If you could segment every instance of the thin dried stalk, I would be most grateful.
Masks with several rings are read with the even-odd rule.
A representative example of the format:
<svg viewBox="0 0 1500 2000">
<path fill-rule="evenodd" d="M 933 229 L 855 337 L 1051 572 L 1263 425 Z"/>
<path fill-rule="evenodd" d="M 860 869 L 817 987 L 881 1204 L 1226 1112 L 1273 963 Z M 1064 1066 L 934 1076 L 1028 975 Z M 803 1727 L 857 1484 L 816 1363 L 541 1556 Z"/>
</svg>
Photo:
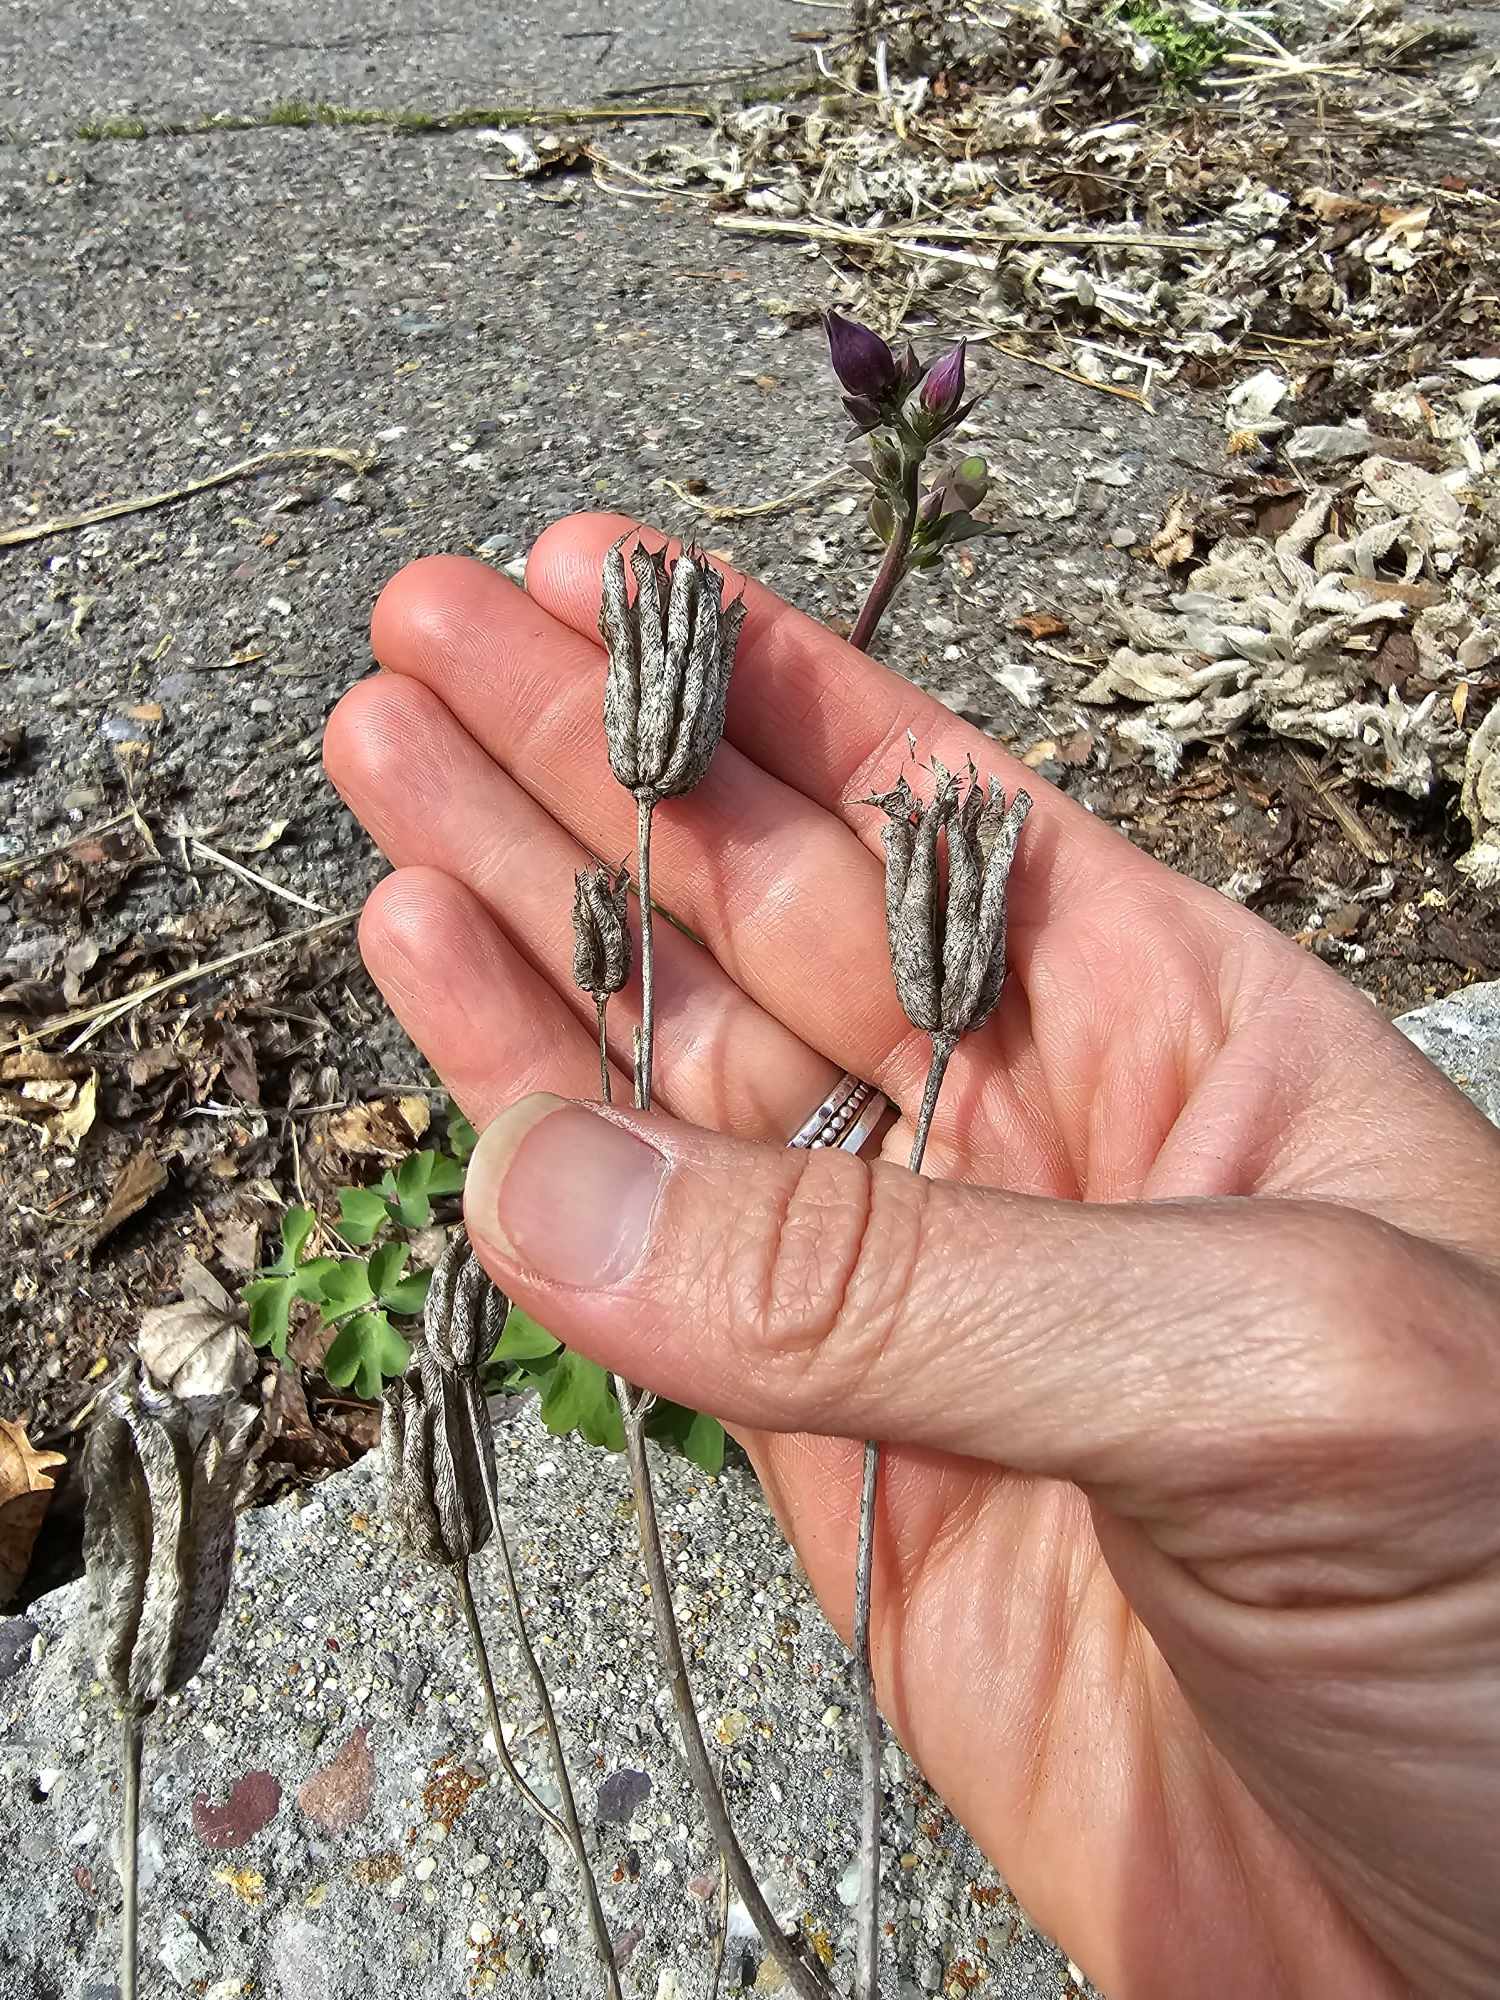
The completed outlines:
<svg viewBox="0 0 1500 2000">
<path fill-rule="evenodd" d="M 853 1652 L 861 1719 L 861 1799 L 859 1857 L 860 1880 L 856 1913 L 856 1992 L 862 2000 L 873 2000 L 878 1991 L 879 1937 L 879 1856 L 881 1801 L 881 1726 L 870 1656 L 870 1630 L 874 1534 L 882 1447 L 870 1440 L 864 1446 L 856 1568 Z M 914 1174 L 921 1169 L 937 1101 L 957 1039 L 939 1036 L 933 1038 L 933 1052 L 909 1158 L 909 1168 Z"/>
<path fill-rule="evenodd" d="M 496 1473 L 491 1449 L 481 1448 L 478 1455 L 484 1491 L 524 1666 L 538 1700 L 562 1806 L 563 1832 L 576 1859 L 583 1885 L 590 1929 L 604 1974 L 609 2000 L 622 2000 L 619 1976 L 612 1942 L 585 1843 L 548 1685 L 531 1643 L 514 1566 L 500 1518 Z M 482 1394 L 476 1381 L 465 1380 L 465 1393 L 474 1400 Z M 491 1718 L 498 1743 L 503 1743 L 496 1714 Z"/>
<path fill-rule="evenodd" d="M 571 1846 L 572 1840 L 567 1825 L 534 1792 L 515 1765 L 504 1736 L 488 1650 L 473 1594 L 468 1562 L 464 1560 L 453 1568 L 455 1589 L 470 1638 L 486 1714 L 500 1764 L 510 1782 L 536 1814 Z"/>
<path fill-rule="evenodd" d="M 638 796 L 638 887 L 641 929 L 642 1021 L 638 1044 L 636 1089 L 638 1108 L 650 1109 L 652 1101 L 652 1071 L 654 1024 L 654 950 L 650 866 L 650 854 L 654 799 Z"/>
<path fill-rule="evenodd" d="M 828 1987 L 781 1929 L 762 1892 L 735 1833 L 701 1729 L 674 1614 L 655 1503 L 644 1424 L 654 1399 L 617 1376 L 615 1380 L 635 1498 L 641 1546 L 649 1583 L 651 1608 L 658 1653 L 678 1718 L 685 1757 L 730 1878 L 766 1946 L 798 2000 L 828 2000 Z"/>
<path fill-rule="evenodd" d="M 598 1037 L 600 1064 L 601 1099 L 605 1105 L 612 1104 L 612 1085 L 610 1071 L 607 1036 L 607 996 L 600 995 L 596 1000 Z"/>
<path fill-rule="evenodd" d="M 142 1754 L 145 1716 L 139 1710 L 129 1710 L 122 1715 L 120 1744 L 122 1789 L 119 1874 L 123 1898 L 119 1969 L 120 2000 L 136 2000 L 138 1949 L 138 1858 Z"/>
<path fill-rule="evenodd" d="M 735 1833 L 702 1732 L 675 1617 L 658 1520 L 644 1424 L 655 1399 L 616 1374 L 614 1378 L 636 1506 L 639 1535 L 647 1575 L 657 1651 L 678 1718 L 685 1758 L 727 1871 L 766 1948 L 799 2000 L 827 2000 L 827 1986 L 784 1933 L 767 1903 Z M 636 1104 L 642 1111 L 651 1109 L 649 1041 L 654 1002 L 649 980 L 649 807 L 641 806 L 640 896 L 642 912 L 643 1027 L 636 1046 Z"/>
</svg>

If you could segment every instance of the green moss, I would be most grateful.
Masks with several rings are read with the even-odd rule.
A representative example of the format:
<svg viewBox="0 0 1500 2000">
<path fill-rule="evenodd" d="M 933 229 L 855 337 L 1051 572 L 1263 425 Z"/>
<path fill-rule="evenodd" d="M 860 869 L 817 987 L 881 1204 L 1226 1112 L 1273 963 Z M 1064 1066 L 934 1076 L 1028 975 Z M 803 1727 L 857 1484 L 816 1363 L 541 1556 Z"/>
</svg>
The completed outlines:
<svg viewBox="0 0 1500 2000">
<path fill-rule="evenodd" d="M 1118 15 L 1136 34 L 1153 45 L 1162 57 L 1165 80 L 1169 88 L 1182 93 L 1198 87 L 1204 76 L 1218 65 L 1230 46 L 1214 27 L 1190 23 L 1177 9 L 1161 0 L 1127 0 L 1115 10 Z"/>
<path fill-rule="evenodd" d="M 115 117 L 83 124 L 77 130 L 77 137 L 86 141 L 119 140 L 140 140 L 148 137 L 148 128 L 145 122 L 138 118 Z"/>
</svg>

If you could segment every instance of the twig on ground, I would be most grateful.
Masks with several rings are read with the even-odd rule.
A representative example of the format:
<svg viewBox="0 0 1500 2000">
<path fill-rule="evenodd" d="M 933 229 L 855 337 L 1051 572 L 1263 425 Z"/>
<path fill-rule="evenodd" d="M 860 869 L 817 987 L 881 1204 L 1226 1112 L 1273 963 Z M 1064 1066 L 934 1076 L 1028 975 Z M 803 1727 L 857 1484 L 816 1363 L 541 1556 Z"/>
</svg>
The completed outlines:
<svg viewBox="0 0 1500 2000">
<path fill-rule="evenodd" d="M 374 456 L 339 447 L 311 446 L 269 452 L 168 490 L 105 504 L 72 516 L 52 518 L 0 531 L 0 547 L 15 546 L 57 534 L 70 532 L 121 516 L 148 511 L 286 463 L 313 460 L 331 461 L 363 475 L 376 463 Z"/>
<path fill-rule="evenodd" d="M 285 947 L 301 943 L 356 922 L 359 911 L 346 911 L 294 932 L 279 934 L 178 973 L 158 979 L 123 996 L 93 1004 L 50 1019 L 0 1045 L 0 1055 L 12 1053 L 74 1027 L 90 1024 L 89 1032 L 71 1046 L 70 1053 L 101 1028 L 124 1017 L 157 996 Z"/>
<path fill-rule="evenodd" d="M 189 835 L 192 848 L 210 862 L 280 899 L 317 914 L 327 914 L 326 907 L 295 891 L 278 884 L 242 863 L 218 851 L 195 835 Z"/>
<path fill-rule="evenodd" d="M 732 521 L 766 516 L 796 507 L 836 486 L 854 483 L 846 467 L 840 467 L 790 492 L 765 501 L 746 505 L 722 505 L 706 500 L 675 480 L 667 479 L 663 484 L 679 499 L 712 521 Z"/>
<path fill-rule="evenodd" d="M 134 822 L 136 814 L 128 808 L 94 827 L 80 830 L 47 847 L 0 861 L 0 879 L 6 879 L 31 867 L 64 854 L 80 842 L 97 837 L 129 821 Z"/>
</svg>

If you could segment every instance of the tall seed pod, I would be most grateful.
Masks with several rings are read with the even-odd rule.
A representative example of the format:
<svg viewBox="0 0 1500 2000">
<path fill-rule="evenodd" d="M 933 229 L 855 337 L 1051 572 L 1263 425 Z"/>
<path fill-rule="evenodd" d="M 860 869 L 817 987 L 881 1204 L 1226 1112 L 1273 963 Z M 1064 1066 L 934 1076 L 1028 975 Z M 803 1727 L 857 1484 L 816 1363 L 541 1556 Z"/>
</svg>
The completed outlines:
<svg viewBox="0 0 1500 2000">
<path fill-rule="evenodd" d="M 234 1503 L 257 1411 L 228 1397 L 184 1400 L 155 1386 L 139 1360 L 133 1359 L 102 1394 L 85 1449 L 85 1553 L 99 1676 L 115 1697 L 122 1723 L 122 1808 L 121 1877 L 123 1904 L 120 1968 L 120 2000 L 135 2000 L 137 1973 L 138 1878 L 137 1861 L 142 1743 L 145 1721 L 160 1700 L 192 1679 L 207 1655 L 227 1598 L 234 1559 Z"/>
<path fill-rule="evenodd" d="M 612 772 L 637 800 L 642 980 L 642 1022 L 635 1088 L 639 1106 L 650 1107 L 654 1018 L 654 968 L 650 876 L 651 821 L 656 804 L 687 793 L 702 781 L 724 732 L 730 676 L 745 609 L 742 597 L 723 603 L 724 576 L 700 553 L 687 548 L 673 561 L 637 541 L 628 563 L 636 594 L 630 597 L 622 541 L 609 550 L 603 566 L 599 628 L 608 652 L 603 724 Z"/>
<path fill-rule="evenodd" d="M 500 1517 L 491 1420 L 479 1375 L 503 1332 L 510 1305 L 476 1259 L 462 1228 L 450 1238 L 429 1281 L 420 1345 L 404 1379 L 386 1390 L 382 1432 L 382 1453 L 392 1527 L 408 1551 L 450 1569 L 469 1634 L 497 1757 L 523 1799 L 568 1843 L 580 1871 L 591 1933 L 610 2000 L 620 2000 L 620 1985 L 612 1942 L 586 1848 L 551 1696 L 529 1635 L 514 1565 Z M 504 1739 L 485 1638 L 469 1579 L 469 1559 L 494 1538 L 523 1661 L 540 1707 L 562 1809 L 561 1817 L 542 1802 L 516 1767 Z"/>
<path fill-rule="evenodd" d="M 622 863 L 616 872 L 600 864 L 575 876 L 573 973 L 576 985 L 594 999 L 596 1005 L 602 1100 L 608 1104 L 612 1099 L 606 1028 L 607 1000 L 623 988 L 629 977 L 632 955 L 628 916 L 628 867 Z"/>
<path fill-rule="evenodd" d="M 864 801 L 883 810 L 888 940 L 897 994 L 910 1022 L 932 1038 L 932 1055 L 908 1165 L 920 1172 L 944 1075 L 958 1040 L 984 1026 L 998 1003 L 1006 974 L 1007 880 L 1032 801 L 1022 790 L 1009 802 L 993 778 L 984 786 L 971 762 L 965 785 L 934 760 L 934 798 L 923 807 L 903 774 L 891 790 Z M 861 1703 L 862 1805 L 860 1831 L 856 1990 L 859 2000 L 874 2000 L 878 1990 L 880 1781 L 881 1735 L 869 1651 L 874 1530 L 880 1466 L 879 1444 L 865 1443 L 855 1586 L 854 1656 Z M 940 848 L 945 844 L 948 864 L 944 888 Z"/>
</svg>

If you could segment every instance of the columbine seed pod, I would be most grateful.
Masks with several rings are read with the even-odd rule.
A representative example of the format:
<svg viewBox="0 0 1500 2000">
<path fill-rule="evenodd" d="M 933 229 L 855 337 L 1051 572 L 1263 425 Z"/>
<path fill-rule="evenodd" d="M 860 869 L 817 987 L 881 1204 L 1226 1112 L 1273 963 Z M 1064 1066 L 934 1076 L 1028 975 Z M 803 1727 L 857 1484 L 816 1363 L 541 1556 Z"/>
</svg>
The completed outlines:
<svg viewBox="0 0 1500 2000">
<path fill-rule="evenodd" d="M 949 1043 L 981 1027 L 997 1005 L 1006 973 L 1006 881 L 1032 799 L 1019 790 L 1007 809 L 1004 791 L 992 779 L 986 789 L 970 765 L 967 789 L 960 793 L 959 781 L 935 762 L 935 797 L 924 809 L 903 776 L 892 791 L 868 800 L 888 814 L 884 831 L 888 934 L 895 982 L 902 1005 L 914 1027 Z M 937 841 L 946 833 L 949 869 L 946 896 L 941 889 Z"/>
<path fill-rule="evenodd" d="M 493 1284 L 474 1255 L 465 1230 L 459 1228 L 450 1238 L 432 1274 L 424 1307 L 422 1343 L 444 1371 L 466 1376 L 475 1376 L 499 1341 L 509 1310 L 509 1301 Z"/>
<path fill-rule="evenodd" d="M 194 1398 L 191 1404 L 155 1387 L 137 1359 L 104 1391 L 86 1448 L 85 1556 L 98 1640 L 98 1672 L 124 1710 L 142 1713 L 184 1684 L 202 1667 L 229 1591 L 235 1535 L 234 1500 L 256 1416 L 254 1408 L 227 1398 Z"/>
<path fill-rule="evenodd" d="M 480 1469 L 479 1452 L 492 1449 L 488 1409 L 482 1397 L 468 1397 L 465 1380 L 440 1364 L 430 1347 L 424 1346 L 405 1374 L 384 1389 L 380 1447 L 388 1513 L 397 1541 L 410 1556 L 449 1567 L 466 1561 L 487 1544 L 493 1530 Z"/>
<path fill-rule="evenodd" d="M 638 542 L 629 559 L 637 596 L 629 601 L 622 542 L 609 551 L 603 569 L 600 630 L 610 654 L 605 696 L 605 730 L 611 766 L 617 780 L 643 802 L 652 804 L 690 791 L 702 780 L 723 733 L 730 673 L 745 609 L 742 598 L 722 603 L 723 576 L 699 553 L 686 549 L 670 564 L 663 549 L 650 553 Z"/>
<path fill-rule="evenodd" d="M 573 972 L 576 984 L 598 1002 L 621 990 L 628 980 L 633 953 L 627 916 L 629 871 L 623 862 L 616 873 L 600 864 L 575 876 Z"/>
</svg>

